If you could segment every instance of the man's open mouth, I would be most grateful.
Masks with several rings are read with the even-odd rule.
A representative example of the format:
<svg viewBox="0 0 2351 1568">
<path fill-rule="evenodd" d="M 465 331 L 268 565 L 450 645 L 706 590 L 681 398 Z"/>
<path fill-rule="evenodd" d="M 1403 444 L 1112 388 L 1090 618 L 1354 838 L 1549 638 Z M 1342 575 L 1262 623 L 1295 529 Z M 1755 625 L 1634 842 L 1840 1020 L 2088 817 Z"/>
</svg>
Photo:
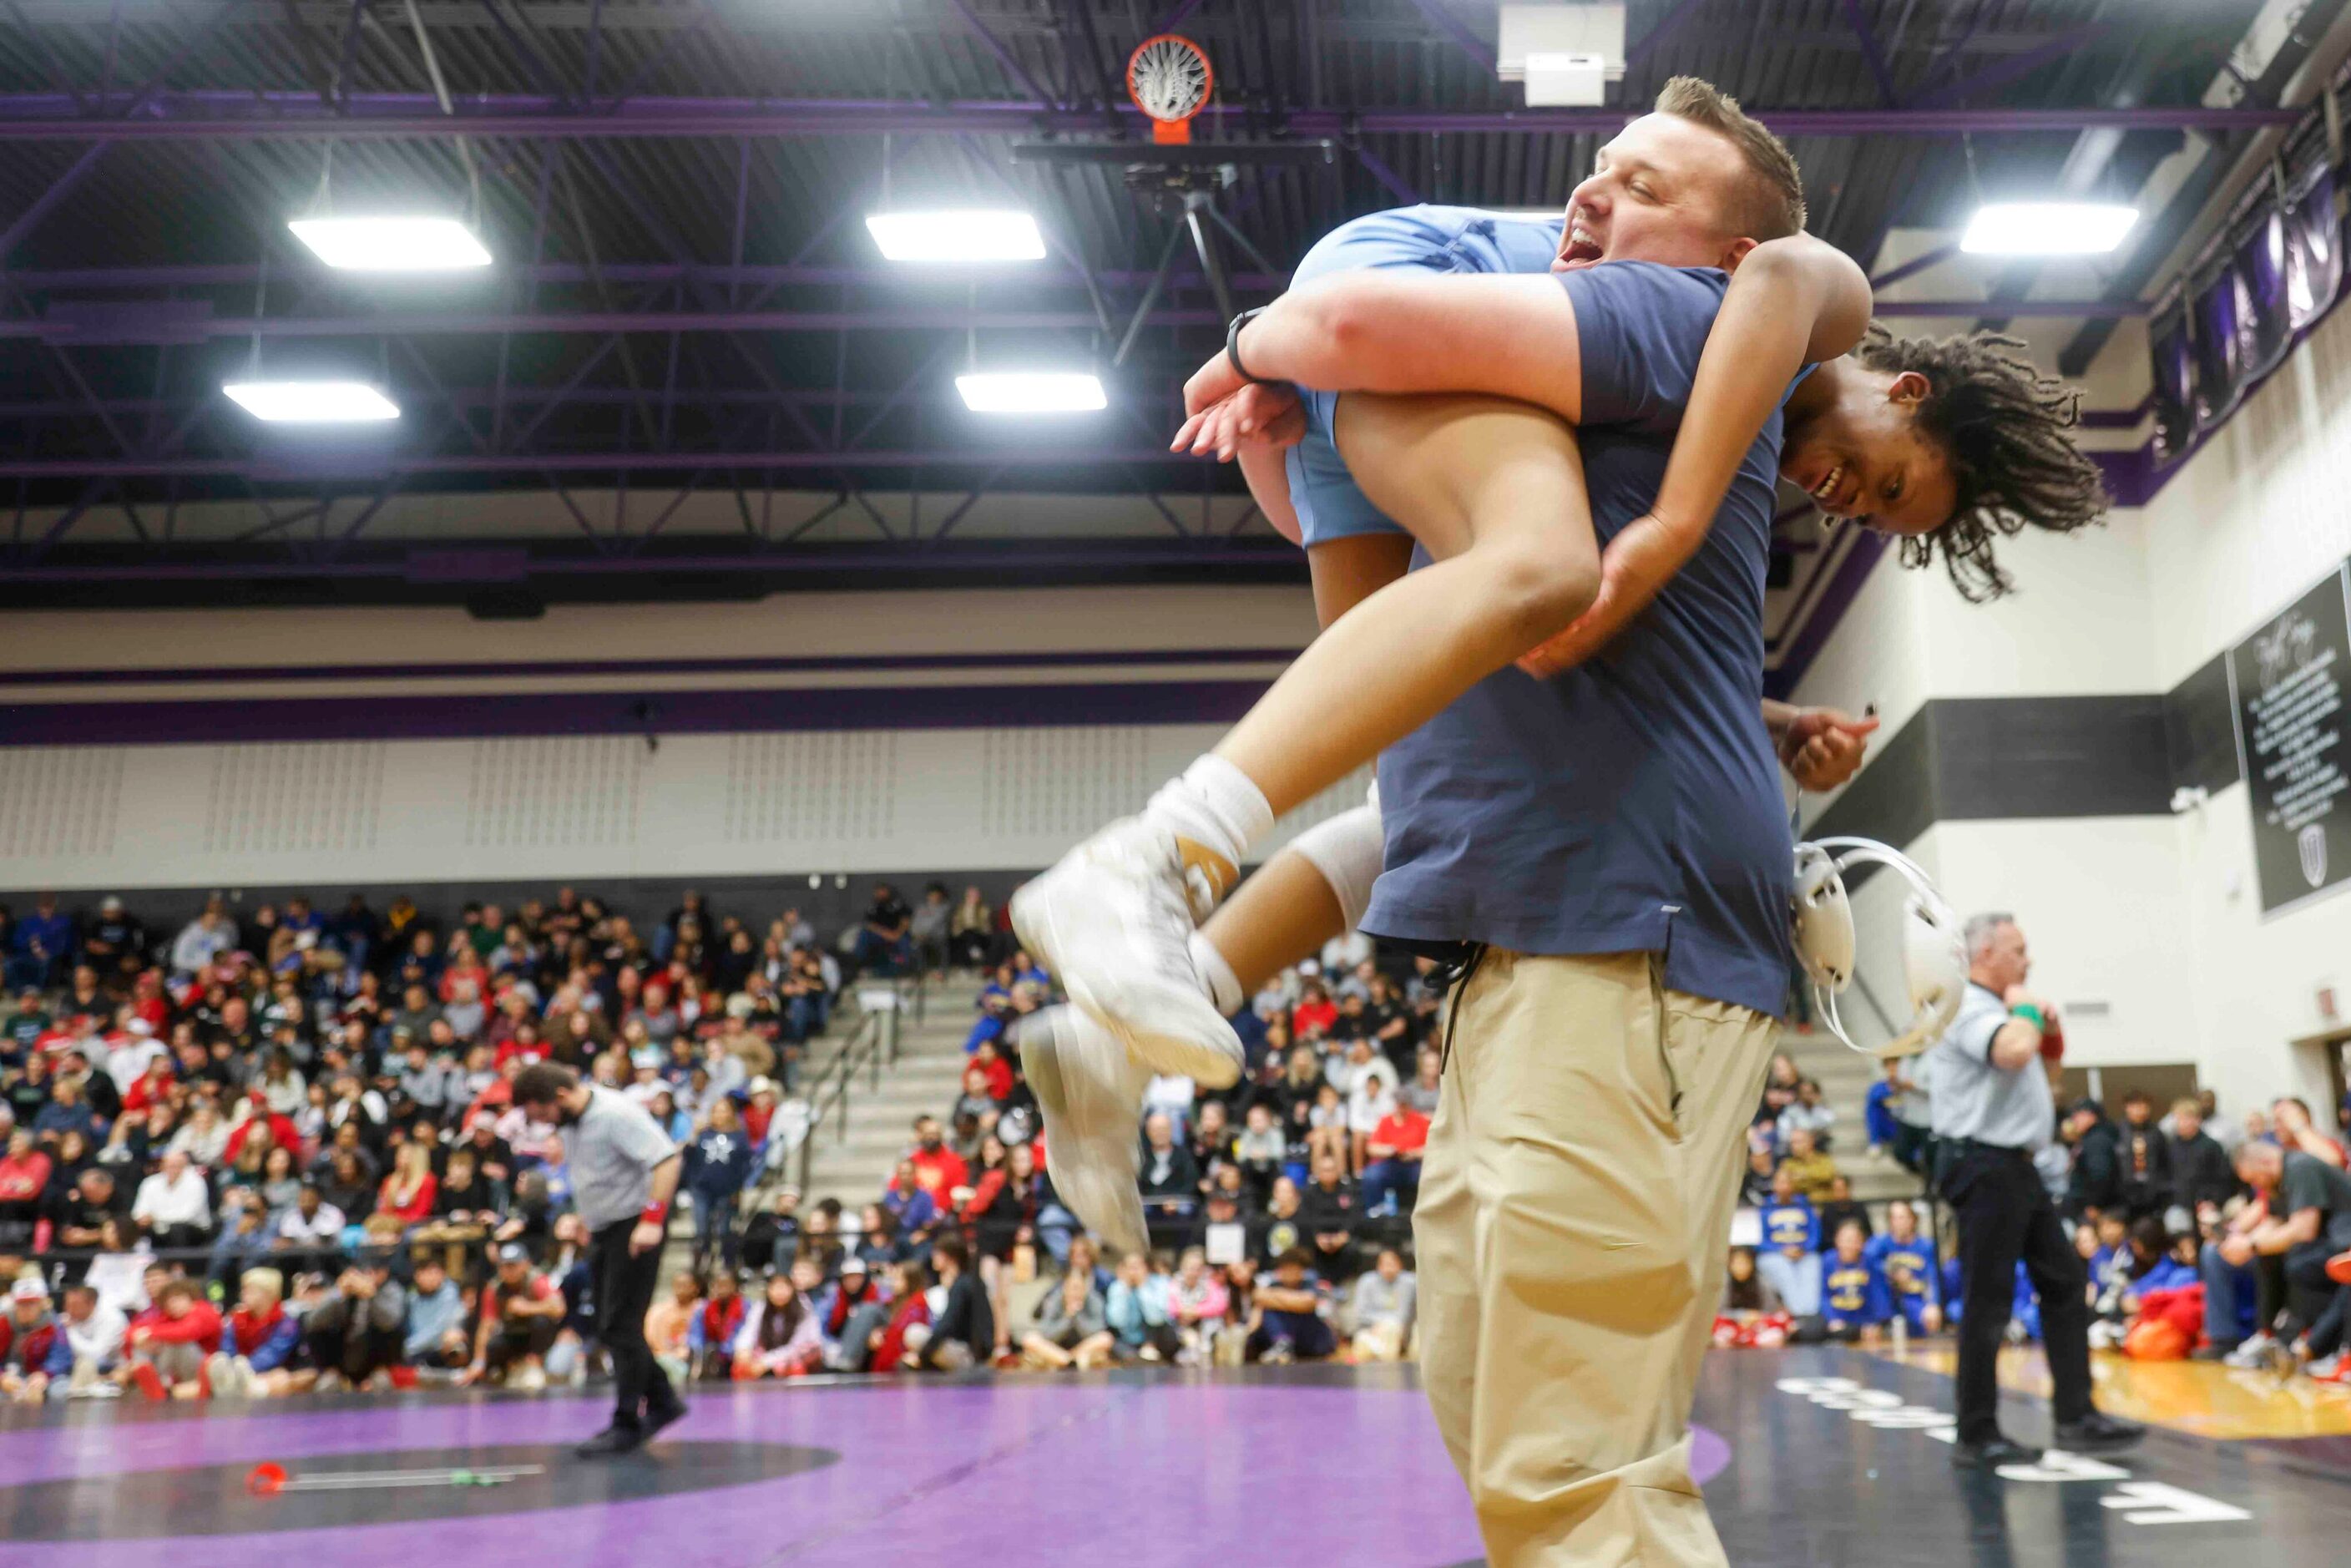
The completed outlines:
<svg viewBox="0 0 2351 1568">
<path fill-rule="evenodd" d="M 1563 270 L 1596 265 L 1604 258 L 1602 245 L 1579 225 L 1571 223 L 1563 237 L 1555 269 Z"/>
</svg>

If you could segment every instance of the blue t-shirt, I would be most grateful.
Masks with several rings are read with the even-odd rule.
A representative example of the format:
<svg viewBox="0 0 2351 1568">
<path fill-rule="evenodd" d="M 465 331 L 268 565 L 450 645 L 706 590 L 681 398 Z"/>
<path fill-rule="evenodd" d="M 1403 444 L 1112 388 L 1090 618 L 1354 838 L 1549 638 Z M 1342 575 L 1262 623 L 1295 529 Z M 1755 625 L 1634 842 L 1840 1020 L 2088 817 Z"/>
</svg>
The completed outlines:
<svg viewBox="0 0 2351 1568">
<path fill-rule="evenodd" d="M 1922 1237 L 1915 1237 L 1908 1243 L 1898 1242 L 1890 1234 L 1875 1237 L 1865 1245 L 1864 1257 L 1881 1270 L 1893 1295 L 1899 1300 L 1930 1302 L 1938 1299 L 1938 1272 L 1933 1250 Z"/>
<path fill-rule="evenodd" d="M 1505 668 L 1382 755 L 1379 769 L 1386 860 L 1362 928 L 1378 936 L 1422 943 L 1477 942 L 1536 955 L 1662 953 L 1668 988 L 1777 1016 L 1783 1010 L 1791 957 L 1787 927 L 1793 852 L 1775 755 L 1761 719 L 1764 586 L 1782 422 L 1776 412 L 1745 459 L 1704 543 L 1648 610 L 1593 661 L 1546 681 Z M 1721 271 L 1617 262 L 1558 276 L 1575 305 L 1583 368 L 1582 450 L 1593 517 L 1603 544 L 1654 503 L 1701 353 L 1729 280 Z"/>
<path fill-rule="evenodd" d="M 1882 1323 L 1891 1316 L 1892 1308 L 1884 1277 L 1865 1257 L 1849 1263 L 1834 1255 L 1824 1260 L 1823 1293 L 1824 1315 L 1835 1324 L 1855 1323 L 1864 1324 Z"/>
<path fill-rule="evenodd" d="M 1799 1246 L 1808 1251 L 1817 1251 L 1821 1239 L 1817 1213 L 1808 1200 L 1799 1197 L 1784 1204 L 1775 1201 L 1763 1207 L 1760 1215 L 1761 1228 L 1767 1247 L 1774 1250 Z"/>
</svg>

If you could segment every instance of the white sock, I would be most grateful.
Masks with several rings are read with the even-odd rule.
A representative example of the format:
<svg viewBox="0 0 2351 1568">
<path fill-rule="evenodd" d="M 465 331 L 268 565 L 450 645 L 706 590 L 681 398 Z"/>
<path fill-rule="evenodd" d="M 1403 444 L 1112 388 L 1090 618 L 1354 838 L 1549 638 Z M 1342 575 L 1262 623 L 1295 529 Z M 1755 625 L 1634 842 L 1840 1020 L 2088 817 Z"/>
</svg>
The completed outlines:
<svg viewBox="0 0 2351 1568">
<path fill-rule="evenodd" d="M 1220 1014 L 1229 1018 L 1239 1011 L 1245 1000 L 1239 980 L 1229 963 L 1200 930 L 1195 930 L 1187 940 L 1193 965 L 1209 998 Z"/>
<path fill-rule="evenodd" d="M 1219 756 L 1207 754 L 1196 760 L 1182 776 L 1163 787 L 1149 801 L 1144 817 L 1223 859 L 1238 870 L 1249 847 L 1272 829 L 1274 817 L 1262 790 L 1238 768 Z"/>
</svg>

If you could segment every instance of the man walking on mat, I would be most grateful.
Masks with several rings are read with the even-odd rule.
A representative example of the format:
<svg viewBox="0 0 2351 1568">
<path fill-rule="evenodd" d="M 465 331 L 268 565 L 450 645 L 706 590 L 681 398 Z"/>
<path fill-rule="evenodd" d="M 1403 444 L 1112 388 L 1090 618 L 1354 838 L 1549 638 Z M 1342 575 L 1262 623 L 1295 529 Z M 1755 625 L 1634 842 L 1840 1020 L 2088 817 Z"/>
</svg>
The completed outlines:
<svg viewBox="0 0 2351 1568">
<path fill-rule="evenodd" d="M 597 1334 L 611 1359 L 617 1390 L 611 1425 L 578 1447 L 582 1458 L 632 1452 L 687 1413 L 685 1406 L 659 1365 L 645 1336 L 644 1321 L 655 1291 L 669 1209 L 681 1171 L 680 1150 L 644 1109 L 622 1094 L 584 1082 L 569 1067 L 543 1061 L 525 1066 L 513 1082 L 513 1103 L 535 1121 L 561 1124 L 577 1213 L 590 1230 L 590 1262 L 597 1316 Z"/>
</svg>

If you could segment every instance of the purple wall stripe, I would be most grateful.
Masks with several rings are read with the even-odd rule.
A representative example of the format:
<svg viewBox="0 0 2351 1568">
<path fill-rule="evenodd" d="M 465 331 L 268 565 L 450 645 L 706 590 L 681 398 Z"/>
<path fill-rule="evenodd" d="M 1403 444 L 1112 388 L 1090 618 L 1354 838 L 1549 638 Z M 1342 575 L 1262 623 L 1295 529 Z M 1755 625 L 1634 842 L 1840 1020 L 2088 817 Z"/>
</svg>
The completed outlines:
<svg viewBox="0 0 2351 1568">
<path fill-rule="evenodd" d="M 1157 683 L 601 693 L 26 704 L 0 706 L 0 747 L 469 738 L 566 735 L 633 735 L 1233 722 L 1264 693 L 1268 681 Z"/>
<path fill-rule="evenodd" d="M 1286 648 L 1079 652 L 1056 651 L 985 654 L 950 653 L 734 658 L 356 664 L 302 666 L 243 665 L 197 669 L 184 667 L 109 670 L 11 670 L 0 673 L 0 687 L 33 685 L 97 686 L 141 684 L 252 681 L 319 682 L 384 679 L 517 678 L 669 675 L 938 669 L 1045 668 L 1092 665 L 1149 667 L 1182 664 L 1287 664 L 1298 655 L 1298 647 Z"/>
<path fill-rule="evenodd" d="M 1859 592 L 1887 546 L 1884 536 L 1864 530 L 1856 533 L 1853 546 L 1837 568 L 1823 596 L 1797 631 L 1778 667 L 1766 672 L 1765 695 L 1782 700 L 1790 695 Z"/>
</svg>

